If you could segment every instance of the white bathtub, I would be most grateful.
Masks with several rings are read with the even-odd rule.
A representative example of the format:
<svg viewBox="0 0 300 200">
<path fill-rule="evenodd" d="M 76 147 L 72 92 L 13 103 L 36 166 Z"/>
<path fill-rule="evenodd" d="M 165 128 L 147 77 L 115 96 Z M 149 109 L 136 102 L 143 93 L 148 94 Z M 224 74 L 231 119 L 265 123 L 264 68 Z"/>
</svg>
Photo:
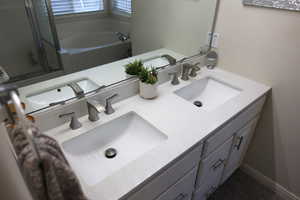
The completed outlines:
<svg viewBox="0 0 300 200">
<path fill-rule="evenodd" d="M 118 44 L 122 43 L 118 38 L 114 32 L 96 32 L 92 33 L 85 32 L 81 33 L 77 33 L 73 35 L 63 39 L 60 42 L 62 47 L 64 51 L 87 51 L 91 49 L 101 48 Z"/>
<path fill-rule="evenodd" d="M 68 72 L 73 72 L 105 64 L 129 57 L 131 56 L 131 44 L 130 39 L 124 42 L 120 41 L 114 32 L 101 32 L 99 33 L 84 33 L 76 34 L 61 40 L 62 49 L 61 53 L 64 67 Z"/>
<path fill-rule="evenodd" d="M 61 52 L 64 69 L 68 72 L 73 72 L 82 70 L 116 61 L 122 59 L 127 58 L 131 56 L 131 41 L 129 40 L 124 42 L 120 41 L 116 34 L 117 31 L 127 34 L 129 30 L 130 24 L 109 19 L 100 19 L 102 20 L 83 21 L 61 24 L 59 25 Z"/>
</svg>

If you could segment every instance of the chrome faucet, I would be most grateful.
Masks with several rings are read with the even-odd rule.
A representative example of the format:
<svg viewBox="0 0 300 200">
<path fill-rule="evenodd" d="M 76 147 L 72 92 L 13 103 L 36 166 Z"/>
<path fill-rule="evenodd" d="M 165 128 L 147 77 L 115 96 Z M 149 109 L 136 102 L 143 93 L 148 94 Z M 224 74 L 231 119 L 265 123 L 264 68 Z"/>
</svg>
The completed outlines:
<svg viewBox="0 0 300 200">
<path fill-rule="evenodd" d="M 197 76 L 197 72 L 201 70 L 201 68 L 197 65 L 200 65 L 200 63 L 195 63 L 197 64 L 193 64 L 191 68 L 191 71 L 189 75 L 191 77 L 196 77 Z"/>
<path fill-rule="evenodd" d="M 170 65 L 175 65 L 177 61 L 176 60 L 175 58 L 167 54 L 165 54 L 160 57 L 167 59 Z"/>
<path fill-rule="evenodd" d="M 87 101 L 88 115 L 88 119 L 93 122 L 98 121 L 99 119 L 99 118 L 98 114 L 104 111 L 105 109 L 98 101 L 94 100 L 89 100 Z"/>
<path fill-rule="evenodd" d="M 82 127 L 82 125 L 79 121 L 75 113 L 76 112 L 70 112 L 72 113 L 68 113 L 59 115 L 59 118 L 70 117 L 71 117 L 71 121 L 69 127 L 73 130 L 80 129 L 78 128 Z"/>
<path fill-rule="evenodd" d="M 10 78 L 8 74 L 4 68 L 5 67 L 0 66 L 0 84 L 4 83 L 10 80 Z"/>
<path fill-rule="evenodd" d="M 93 122 L 98 121 L 99 119 L 99 113 L 104 112 L 109 115 L 110 114 L 114 113 L 115 111 L 112 106 L 112 101 L 116 96 L 117 98 L 118 94 L 114 94 L 105 99 L 105 106 L 102 105 L 99 101 L 91 99 L 87 101 L 88 117 L 89 120 Z"/>
<path fill-rule="evenodd" d="M 169 75 L 172 76 L 173 76 L 171 83 L 172 85 L 176 85 L 180 84 L 180 82 L 178 78 L 178 73 L 174 71 L 175 72 L 170 72 Z"/>
<path fill-rule="evenodd" d="M 189 80 L 189 72 L 192 67 L 193 66 L 187 63 L 185 63 L 184 65 L 183 63 L 182 70 L 182 74 L 181 79 L 186 81 Z"/>
<path fill-rule="evenodd" d="M 117 32 L 115 33 L 120 41 L 124 42 L 128 40 L 129 39 L 130 39 L 129 33 L 128 35 L 126 35 L 120 32 Z"/>
<path fill-rule="evenodd" d="M 197 70 L 198 72 L 201 68 L 197 65 L 200 65 L 200 63 L 193 64 L 185 63 L 184 65 L 183 63 L 182 71 L 182 75 L 181 79 L 186 81 L 189 80 L 189 77 L 196 77 L 197 75 Z"/>
<path fill-rule="evenodd" d="M 114 108 L 112 106 L 112 100 L 118 96 L 118 94 L 114 94 L 106 98 L 105 103 L 106 101 L 105 108 L 105 113 L 109 115 L 115 112 Z"/>
<path fill-rule="evenodd" d="M 73 82 L 66 85 L 68 86 L 72 89 L 75 94 L 77 98 L 81 98 L 84 97 L 84 92 L 82 88 L 75 82 Z"/>
</svg>

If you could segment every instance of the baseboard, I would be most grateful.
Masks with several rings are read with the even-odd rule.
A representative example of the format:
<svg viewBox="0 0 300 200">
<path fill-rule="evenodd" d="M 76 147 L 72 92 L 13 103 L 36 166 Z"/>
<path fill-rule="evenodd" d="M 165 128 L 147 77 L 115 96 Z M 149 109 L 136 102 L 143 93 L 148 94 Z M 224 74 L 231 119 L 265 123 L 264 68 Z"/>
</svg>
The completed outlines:
<svg viewBox="0 0 300 200">
<path fill-rule="evenodd" d="M 297 196 L 276 182 L 267 177 L 257 170 L 246 164 L 244 164 L 243 166 L 242 164 L 241 170 L 250 176 L 255 179 L 260 183 L 264 185 L 268 188 L 276 193 L 277 195 L 286 200 L 300 200 L 300 197 Z"/>
</svg>

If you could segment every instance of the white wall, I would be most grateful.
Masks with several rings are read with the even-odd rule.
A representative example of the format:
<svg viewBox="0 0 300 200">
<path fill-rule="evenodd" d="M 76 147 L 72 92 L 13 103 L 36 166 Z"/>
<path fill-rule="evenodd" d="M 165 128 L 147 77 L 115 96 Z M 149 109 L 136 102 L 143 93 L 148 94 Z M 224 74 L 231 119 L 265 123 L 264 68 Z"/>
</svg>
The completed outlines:
<svg viewBox="0 0 300 200">
<path fill-rule="evenodd" d="M 199 52 L 200 47 L 206 45 L 207 34 L 211 29 L 216 4 L 216 0 L 133 0 L 132 34 L 133 50 L 135 55 L 156 49 L 162 48 L 166 48 L 185 55 L 193 55 Z"/>
<path fill-rule="evenodd" d="M 245 162 L 268 177 L 274 180 L 300 197 L 300 120 L 299 116 L 300 110 L 300 29 L 300 12 L 293 12 L 289 11 L 252 7 L 244 7 L 241 0 L 221 1 L 217 26 L 217 30 L 221 35 L 219 50 L 220 56 L 220 61 L 219 65 L 227 70 L 237 73 L 269 85 L 273 87 L 272 97 L 268 101 L 261 120 L 258 126 L 254 140 L 249 151 Z"/>
</svg>

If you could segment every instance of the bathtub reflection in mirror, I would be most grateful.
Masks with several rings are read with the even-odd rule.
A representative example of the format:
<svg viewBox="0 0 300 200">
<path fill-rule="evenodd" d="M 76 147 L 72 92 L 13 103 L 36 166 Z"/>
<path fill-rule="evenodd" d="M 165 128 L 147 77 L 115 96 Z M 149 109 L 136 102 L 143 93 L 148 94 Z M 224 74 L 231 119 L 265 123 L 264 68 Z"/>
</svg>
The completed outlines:
<svg viewBox="0 0 300 200">
<path fill-rule="evenodd" d="M 132 56 L 132 50 L 130 36 L 131 24 L 129 16 L 116 18 L 112 16 L 98 16 L 98 18 L 94 17 L 90 18 L 86 16 L 86 19 L 74 18 L 67 20 L 60 16 L 57 16 L 56 25 L 58 33 L 59 41 L 61 45 L 61 55 L 64 67 L 67 72 L 74 72 L 105 64 L 130 57 Z"/>
<path fill-rule="evenodd" d="M 30 58 L 46 58 L 42 75 L 35 77 L 21 64 L 16 65 L 16 71 L 28 71 L 29 76 L 18 79 L 11 79 L 10 82 L 14 82 L 21 86 L 19 90 L 22 100 L 26 105 L 26 112 L 30 113 L 45 108 L 62 105 L 69 98 L 77 99 L 78 94 L 91 92 L 96 89 L 119 82 L 128 78 L 125 72 L 125 65 L 136 60 L 142 60 L 146 66 L 162 67 L 169 64 L 171 61 L 162 56 L 167 54 L 177 60 L 199 53 L 201 47 L 210 44 L 207 35 L 213 29 L 216 10 L 219 0 L 125 0 L 26 0 L 26 13 L 22 9 L 23 5 L 17 0 L 4 1 L 5 6 L 0 8 L 0 15 L 5 16 L 9 13 L 19 12 L 27 16 L 33 37 L 37 51 L 41 53 L 40 57 L 32 56 Z M 0 61 L 0 65 L 6 65 L 2 68 L 10 75 L 10 63 L 4 63 Z M 3 40 L 10 36 L 5 31 L 1 30 Z M 6 20 L 0 20 L 1 24 L 8 25 Z M 21 26 L 16 34 L 22 31 Z M 16 44 L 12 43 L 11 46 L 15 48 Z M 0 56 L 6 55 L 0 51 Z M 10 41 L 14 40 L 13 35 Z M 23 54 L 28 55 L 27 51 Z"/>
</svg>

